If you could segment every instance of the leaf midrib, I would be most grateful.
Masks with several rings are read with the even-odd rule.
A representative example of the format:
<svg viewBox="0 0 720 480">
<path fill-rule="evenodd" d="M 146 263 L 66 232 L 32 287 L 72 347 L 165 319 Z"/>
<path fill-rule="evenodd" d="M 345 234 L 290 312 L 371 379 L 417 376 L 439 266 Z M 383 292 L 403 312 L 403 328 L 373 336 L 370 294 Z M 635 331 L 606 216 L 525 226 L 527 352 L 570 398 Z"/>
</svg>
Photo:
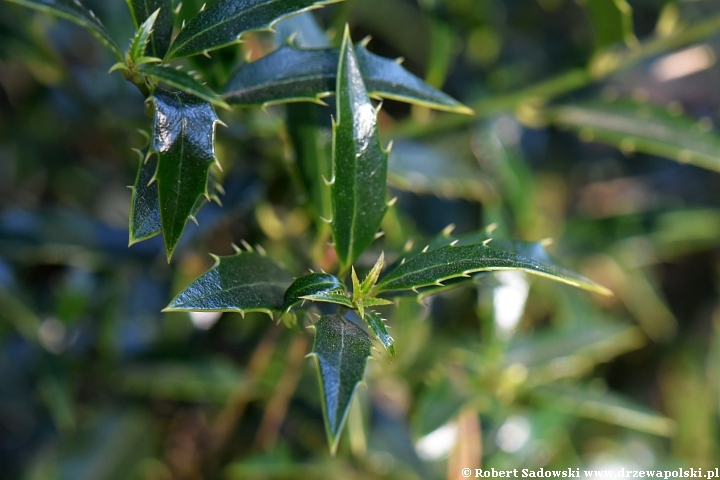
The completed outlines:
<svg viewBox="0 0 720 480">
<path fill-rule="evenodd" d="M 236 285 L 236 286 L 221 289 L 215 292 L 200 296 L 196 296 L 192 298 L 192 301 L 196 301 L 205 299 L 219 294 L 228 292 L 243 288 L 250 288 L 258 286 L 274 286 L 284 288 L 286 282 L 272 281 L 260 281 L 252 283 Z M 175 307 L 185 305 L 190 302 L 189 300 L 181 304 L 175 306 Z"/>
</svg>

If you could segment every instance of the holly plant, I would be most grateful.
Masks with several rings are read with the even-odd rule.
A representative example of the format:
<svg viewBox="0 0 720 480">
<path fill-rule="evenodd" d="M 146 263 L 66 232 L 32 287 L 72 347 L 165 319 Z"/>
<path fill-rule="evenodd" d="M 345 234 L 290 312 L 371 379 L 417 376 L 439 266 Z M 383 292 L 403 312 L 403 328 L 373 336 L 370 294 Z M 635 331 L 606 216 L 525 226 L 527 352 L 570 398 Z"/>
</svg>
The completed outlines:
<svg viewBox="0 0 720 480">
<path fill-rule="evenodd" d="M 110 71 L 119 73 L 143 93 L 153 124 L 148 147 L 138 151 L 140 162 L 133 190 L 129 221 L 130 245 L 161 234 L 169 262 L 187 224 L 222 188 L 211 174 L 211 167 L 219 164 L 215 154 L 215 129 L 220 120 L 215 110 L 288 103 L 288 128 L 307 193 L 304 205 L 315 219 L 319 238 L 331 239 L 333 258 L 326 271 L 290 272 L 263 251 L 244 242 L 234 255 L 216 257 L 214 266 L 179 293 L 163 311 L 216 312 L 264 312 L 294 328 L 302 321 L 310 323 L 316 337 L 310 354 L 317 360 L 324 418 L 331 452 L 335 452 L 357 386 L 361 381 L 375 341 L 391 356 L 399 355 L 380 310 L 400 296 L 414 295 L 418 300 L 466 283 L 482 273 L 501 270 L 520 270 L 605 295 L 608 290 L 581 276 L 553 264 L 541 244 L 492 238 L 488 229 L 456 237 L 449 228 L 425 245 L 385 253 L 393 261 L 387 265 L 383 253 L 363 279 L 356 271 L 357 261 L 380 236 L 382 219 L 394 201 L 387 198 L 388 147 L 381 145 L 378 129 L 378 99 L 389 99 L 470 116 L 474 112 L 407 71 L 398 61 L 373 54 L 367 48 L 367 40 L 354 44 L 346 26 L 339 49 L 333 47 L 316 24 L 287 40 L 284 45 L 256 61 L 243 63 L 218 93 L 204 84 L 199 72 L 185 71 L 177 61 L 186 57 L 205 54 L 242 42 L 248 32 L 269 30 L 281 20 L 304 11 L 316 9 L 336 0 L 221 0 L 203 8 L 174 35 L 173 27 L 176 14 L 171 0 L 127 0 L 137 30 L 124 54 L 97 17 L 77 0 L 5 0 L 67 19 L 85 27 L 117 57 Z M 334 96 L 331 151 L 327 152 L 317 138 L 321 115 L 329 115 L 328 109 L 306 108 L 297 101 L 326 105 L 324 98 Z"/>
</svg>

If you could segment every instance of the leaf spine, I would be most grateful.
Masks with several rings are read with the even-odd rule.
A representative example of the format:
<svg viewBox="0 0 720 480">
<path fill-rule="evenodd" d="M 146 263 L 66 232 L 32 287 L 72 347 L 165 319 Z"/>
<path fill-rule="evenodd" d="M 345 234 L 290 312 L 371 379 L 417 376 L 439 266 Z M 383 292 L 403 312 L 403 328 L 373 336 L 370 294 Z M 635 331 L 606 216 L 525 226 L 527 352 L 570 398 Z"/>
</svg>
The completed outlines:
<svg viewBox="0 0 720 480">
<path fill-rule="evenodd" d="M 490 224 L 485 228 L 486 233 L 489 235 L 498 228 L 498 226 L 497 222 L 494 222 Z"/>
<path fill-rule="evenodd" d="M 253 252 L 253 247 L 244 239 L 242 239 L 241 242 L 242 246 L 246 249 L 247 252 Z"/>
<path fill-rule="evenodd" d="M 487 246 L 493 239 L 493 238 L 489 238 L 487 239 L 481 243 L 485 246 Z"/>
<path fill-rule="evenodd" d="M 423 248 L 423 249 L 421 253 L 425 253 L 427 252 L 429 248 L 429 244 L 427 245 Z"/>
<path fill-rule="evenodd" d="M 384 236 L 385 232 L 384 231 L 380 231 L 375 234 L 374 239 L 376 240 Z"/>
<path fill-rule="evenodd" d="M 457 246 L 455 245 L 460 241 L 457 239 L 453 241 L 450 244 L 451 247 Z"/>
<path fill-rule="evenodd" d="M 232 248 L 233 248 L 236 253 L 241 253 L 241 249 L 235 243 L 231 243 Z"/>
<path fill-rule="evenodd" d="M 398 199 L 398 197 L 396 196 L 394 197 L 385 204 L 389 207 L 390 207 L 394 206 L 396 203 Z"/>
<path fill-rule="evenodd" d="M 452 224 L 448 224 L 442 231 L 442 235 L 445 237 L 449 237 L 449 236 L 455 228 L 456 227 L 455 224 L 451 223 Z"/>
<path fill-rule="evenodd" d="M 256 247 L 257 252 L 262 256 L 267 256 L 267 252 L 260 244 L 256 244 L 255 249 Z"/>
</svg>

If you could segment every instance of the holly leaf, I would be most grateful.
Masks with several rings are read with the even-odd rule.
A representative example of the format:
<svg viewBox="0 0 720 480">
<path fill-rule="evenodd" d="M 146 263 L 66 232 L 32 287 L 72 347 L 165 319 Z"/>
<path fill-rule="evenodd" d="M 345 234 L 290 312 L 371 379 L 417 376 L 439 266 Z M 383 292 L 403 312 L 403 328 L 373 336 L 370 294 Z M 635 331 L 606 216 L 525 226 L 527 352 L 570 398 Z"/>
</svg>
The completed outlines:
<svg viewBox="0 0 720 480">
<path fill-rule="evenodd" d="M 139 149 L 140 163 L 134 186 L 131 187 L 132 195 L 129 219 L 129 246 L 155 236 L 161 232 L 161 225 L 157 183 L 152 181 L 157 167 L 155 157 L 148 158 Z"/>
<path fill-rule="evenodd" d="M 369 327 L 375 334 L 378 339 L 387 350 L 391 356 L 395 357 L 395 350 L 393 345 L 394 341 L 388 332 L 384 319 L 378 313 L 368 310 L 366 310 L 363 317 Z"/>
<path fill-rule="evenodd" d="M 221 108 L 230 109 L 229 105 L 217 94 L 188 73 L 169 65 L 146 65 L 142 67 L 141 72 L 145 75 L 197 97 Z"/>
<path fill-rule="evenodd" d="M 126 0 L 128 4 L 136 29 L 139 30 L 141 25 L 155 12 L 159 9 L 152 33 L 149 39 L 149 54 L 153 57 L 162 58 L 166 53 L 171 41 L 174 18 L 174 14 L 172 6 L 172 0 Z"/>
<path fill-rule="evenodd" d="M 365 88 L 349 35 L 349 30 L 346 26 L 338 67 L 337 82 L 337 122 L 333 127 L 333 181 L 331 187 L 333 219 L 331 224 L 335 247 L 342 269 L 347 269 L 374 240 L 387 207 L 386 202 L 387 152 L 381 147 L 378 134 L 376 113 Z"/>
<path fill-rule="evenodd" d="M 305 101 L 321 103 L 320 99 L 335 93 L 340 52 L 336 49 L 300 49 L 287 45 L 254 62 L 245 64 L 237 71 L 223 89 L 223 95 L 229 103 L 243 105 L 264 105 L 288 102 Z M 471 110 L 442 92 L 432 87 L 406 70 L 394 60 L 375 55 L 367 50 L 364 44 L 357 44 L 354 49 L 359 69 L 368 92 L 372 97 L 387 98 L 458 113 L 473 114 Z"/>
<path fill-rule="evenodd" d="M 630 102 L 609 102 L 557 106 L 547 111 L 548 119 L 555 125 L 578 133 L 581 139 L 588 141 L 595 141 L 615 146 L 625 153 L 641 152 L 660 156 L 715 171 L 720 171 L 720 135 L 713 131 L 710 124 L 679 114 L 675 114 L 661 107 L 648 105 L 635 105 Z"/>
<path fill-rule="evenodd" d="M 154 178 L 158 185 L 158 194 L 161 224 L 167 255 L 169 261 L 197 201 L 202 196 L 209 198 L 207 186 L 210 166 L 215 162 L 214 145 L 215 125 L 218 119 L 210 104 L 192 95 L 182 92 L 167 92 L 158 89 L 148 100 L 154 104 L 154 123 L 151 147 L 151 152 L 158 155 L 158 166 Z"/>
<path fill-rule="evenodd" d="M 571 274 L 563 269 L 555 268 L 513 252 L 489 247 L 486 242 L 463 244 L 456 240 L 445 246 L 426 247 L 418 254 L 404 260 L 378 283 L 375 290 L 376 294 L 383 292 L 409 290 L 417 291 L 418 288 L 437 285 L 442 286 L 444 281 L 462 277 L 469 277 L 472 273 L 503 270 L 519 270 L 545 277 L 583 289 L 606 295 L 612 295 L 609 290 L 577 274 Z"/>
<path fill-rule="evenodd" d="M 153 31 L 155 23 L 160 11 L 159 9 L 154 12 L 139 26 L 137 28 L 134 38 L 132 39 L 128 54 L 130 58 L 134 61 L 143 57 L 146 49 L 147 44 Z"/>
<path fill-rule="evenodd" d="M 208 8 L 203 10 L 193 17 L 180 32 L 172 44 L 166 56 L 167 60 L 208 52 L 238 42 L 242 34 L 250 31 L 269 30 L 277 22 L 284 18 L 300 12 L 314 9 L 330 3 L 334 3 L 341 0 L 221 0 Z"/>
<path fill-rule="evenodd" d="M 285 293 L 284 297 L 283 310 L 286 311 L 296 304 L 301 302 L 309 296 L 319 298 L 332 298 L 330 297 L 324 297 L 318 294 L 334 293 L 340 295 L 344 294 L 345 286 L 342 281 L 333 275 L 324 273 L 312 273 L 297 278 L 290 286 Z M 327 300 L 318 300 L 322 302 Z"/>
<path fill-rule="evenodd" d="M 584 4 L 591 18 L 595 40 L 595 50 L 597 51 L 615 44 L 622 42 L 632 45 L 637 43 L 637 39 L 634 34 L 633 27 L 632 8 L 626 0 L 616 0 L 612 1 L 602 0 L 589 0 Z"/>
<path fill-rule="evenodd" d="M 315 339 L 311 355 L 317 360 L 322 397 L 322 408 L 331 454 L 335 453 L 344 424 L 357 386 L 363 379 L 366 362 L 371 353 L 372 344 L 367 334 L 355 325 L 336 314 L 322 316 L 315 325 Z"/>
<path fill-rule="evenodd" d="M 27 7 L 71 21 L 85 28 L 106 46 L 115 54 L 119 61 L 123 61 L 123 55 L 120 48 L 117 43 L 94 13 L 86 8 L 77 0 L 6 0 L 12 3 Z"/>
<path fill-rule="evenodd" d="M 235 255 L 218 257 L 214 255 L 215 265 L 207 272 L 191 283 L 188 287 L 175 297 L 163 311 L 232 311 L 244 314 L 250 312 L 264 312 L 269 314 L 282 308 L 285 290 L 292 282 L 292 277 L 287 271 L 265 256 L 255 252 L 239 252 Z"/>
</svg>

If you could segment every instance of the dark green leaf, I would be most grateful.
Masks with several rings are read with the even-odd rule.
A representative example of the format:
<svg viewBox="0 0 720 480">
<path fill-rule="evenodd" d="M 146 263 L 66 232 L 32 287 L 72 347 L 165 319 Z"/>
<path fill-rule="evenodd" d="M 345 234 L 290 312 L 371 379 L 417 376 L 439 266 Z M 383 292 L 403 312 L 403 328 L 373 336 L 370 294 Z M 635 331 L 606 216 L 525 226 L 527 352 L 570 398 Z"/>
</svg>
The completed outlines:
<svg viewBox="0 0 720 480">
<path fill-rule="evenodd" d="M 369 310 L 365 310 L 364 315 L 364 319 L 367 323 L 370 329 L 374 332 L 378 339 L 393 357 L 395 356 L 395 350 L 393 344 L 394 341 L 388 332 L 384 319 L 377 313 Z"/>
<path fill-rule="evenodd" d="M 662 436 L 672 436 L 676 425 L 674 421 L 619 395 L 607 392 L 594 392 L 588 389 L 574 386 L 548 386 L 535 388 L 530 392 L 530 396 L 534 401 L 563 412 L 626 427 L 636 430 Z"/>
<path fill-rule="evenodd" d="M 209 51 L 238 42 L 241 35 L 245 32 L 270 29 L 274 23 L 284 18 L 299 12 L 321 7 L 340 0 L 220 0 L 219 2 L 200 12 L 182 29 L 171 46 L 167 56 L 168 60 L 192 55 Z"/>
<path fill-rule="evenodd" d="M 387 153 L 380 145 L 376 121 L 376 113 L 363 83 L 348 31 L 346 28 L 338 66 L 337 85 L 337 120 L 333 133 L 333 182 L 331 187 L 333 208 L 332 228 L 335 248 L 342 268 L 347 269 L 374 240 L 387 207 L 386 202 Z"/>
<path fill-rule="evenodd" d="M 592 21 L 595 38 L 595 45 L 596 51 L 619 42 L 636 43 L 637 41 L 633 32 L 633 28 L 632 9 L 626 0 L 587 0 L 586 5 Z"/>
<path fill-rule="evenodd" d="M 626 153 L 641 152 L 661 156 L 715 171 L 720 171 L 720 136 L 711 130 L 710 125 L 681 115 L 674 115 L 665 109 L 648 105 L 634 105 L 622 102 L 582 105 L 565 105 L 549 110 L 549 120 L 557 126 L 578 132 L 581 139 L 600 142 L 616 146 Z"/>
<path fill-rule="evenodd" d="M 239 252 L 234 256 L 215 257 L 216 261 L 214 266 L 177 295 L 164 311 L 234 311 L 242 313 L 253 312 L 264 312 L 269 313 L 282 309 L 285 289 L 292 283 L 292 275 L 268 258 L 256 252 Z"/>
<path fill-rule="evenodd" d="M 208 87 L 201 83 L 188 73 L 185 72 L 169 65 L 145 65 L 141 70 L 143 74 L 193 95 L 214 105 L 228 109 L 230 108 L 225 101 Z"/>
<path fill-rule="evenodd" d="M 332 133 L 330 127 L 324 128 L 319 121 L 319 106 L 303 103 L 292 103 L 287 105 L 287 122 L 288 132 L 296 154 L 296 160 L 301 176 L 315 213 L 318 223 L 324 218 L 332 217 L 331 191 L 322 178 L 330 179 L 332 175 Z"/>
<path fill-rule="evenodd" d="M 306 12 L 285 19 L 279 22 L 273 27 L 275 31 L 275 44 L 279 47 L 291 41 L 292 44 L 300 48 L 329 48 L 331 45 L 325 32 L 317 22 L 312 12 Z"/>
<path fill-rule="evenodd" d="M 132 196 L 129 219 L 129 245 L 151 238 L 161 232 L 160 212 L 157 183 L 152 181 L 157 167 L 156 159 L 152 156 L 146 159 L 146 155 L 139 151 L 140 163 L 135 183 L 132 189 Z"/>
<path fill-rule="evenodd" d="M 160 10 L 156 10 L 138 27 L 130 46 L 129 53 L 130 58 L 134 61 L 144 56 L 147 44 L 153 31 L 155 23 L 159 14 Z"/>
<path fill-rule="evenodd" d="M 174 14 L 172 6 L 172 0 L 126 0 L 130 9 L 136 28 L 137 29 L 156 10 L 160 9 L 149 43 L 149 49 L 148 54 L 153 57 L 162 58 L 165 54 L 171 42 L 172 32 L 173 28 Z"/>
<path fill-rule="evenodd" d="M 344 292 L 345 288 L 343 282 L 333 275 L 324 273 L 312 273 L 298 278 L 292 283 L 285 293 L 283 310 L 288 310 L 293 306 L 303 301 L 306 296 L 329 292 Z"/>
<path fill-rule="evenodd" d="M 425 250 L 401 263 L 378 283 L 376 293 L 391 291 L 410 290 L 433 285 L 442 285 L 443 281 L 470 275 L 477 272 L 504 270 L 521 270 L 602 294 L 611 294 L 607 289 L 580 276 L 545 265 L 537 261 L 509 251 L 499 250 L 480 243 L 463 244 L 459 240 L 448 245 Z"/>
<path fill-rule="evenodd" d="M 363 379 L 366 362 L 371 353 L 372 343 L 365 332 L 339 315 L 323 315 L 315 325 L 315 340 L 311 354 L 317 359 L 322 395 L 323 414 L 331 452 L 335 453 L 344 424 L 357 386 Z"/>
<path fill-rule="evenodd" d="M 225 98 L 232 104 L 251 105 L 281 103 L 291 101 L 309 101 L 318 102 L 320 98 L 330 95 L 335 91 L 338 60 L 339 54 L 338 49 L 297 49 L 291 46 L 284 46 L 257 61 L 243 65 L 235 74 L 223 89 Z M 360 43 L 355 48 L 357 63 L 368 91 L 371 96 L 393 99 L 460 113 L 473 113 L 469 109 L 445 94 L 433 88 L 406 70 L 395 61 L 372 54 Z"/>
<path fill-rule="evenodd" d="M 60 17 L 71 21 L 85 28 L 115 53 L 118 60 L 123 61 L 123 55 L 117 43 L 111 36 L 107 30 L 94 13 L 86 8 L 77 0 L 5 0 L 10 2 Z"/>
<path fill-rule="evenodd" d="M 151 152 L 156 153 L 159 159 L 155 180 L 158 185 L 161 224 L 168 258 L 169 260 L 199 197 L 204 196 L 209 197 L 207 186 L 210 166 L 216 161 L 214 153 L 214 137 L 217 118 L 210 104 L 186 93 L 157 90 L 149 100 L 154 104 L 154 123 Z"/>
</svg>

